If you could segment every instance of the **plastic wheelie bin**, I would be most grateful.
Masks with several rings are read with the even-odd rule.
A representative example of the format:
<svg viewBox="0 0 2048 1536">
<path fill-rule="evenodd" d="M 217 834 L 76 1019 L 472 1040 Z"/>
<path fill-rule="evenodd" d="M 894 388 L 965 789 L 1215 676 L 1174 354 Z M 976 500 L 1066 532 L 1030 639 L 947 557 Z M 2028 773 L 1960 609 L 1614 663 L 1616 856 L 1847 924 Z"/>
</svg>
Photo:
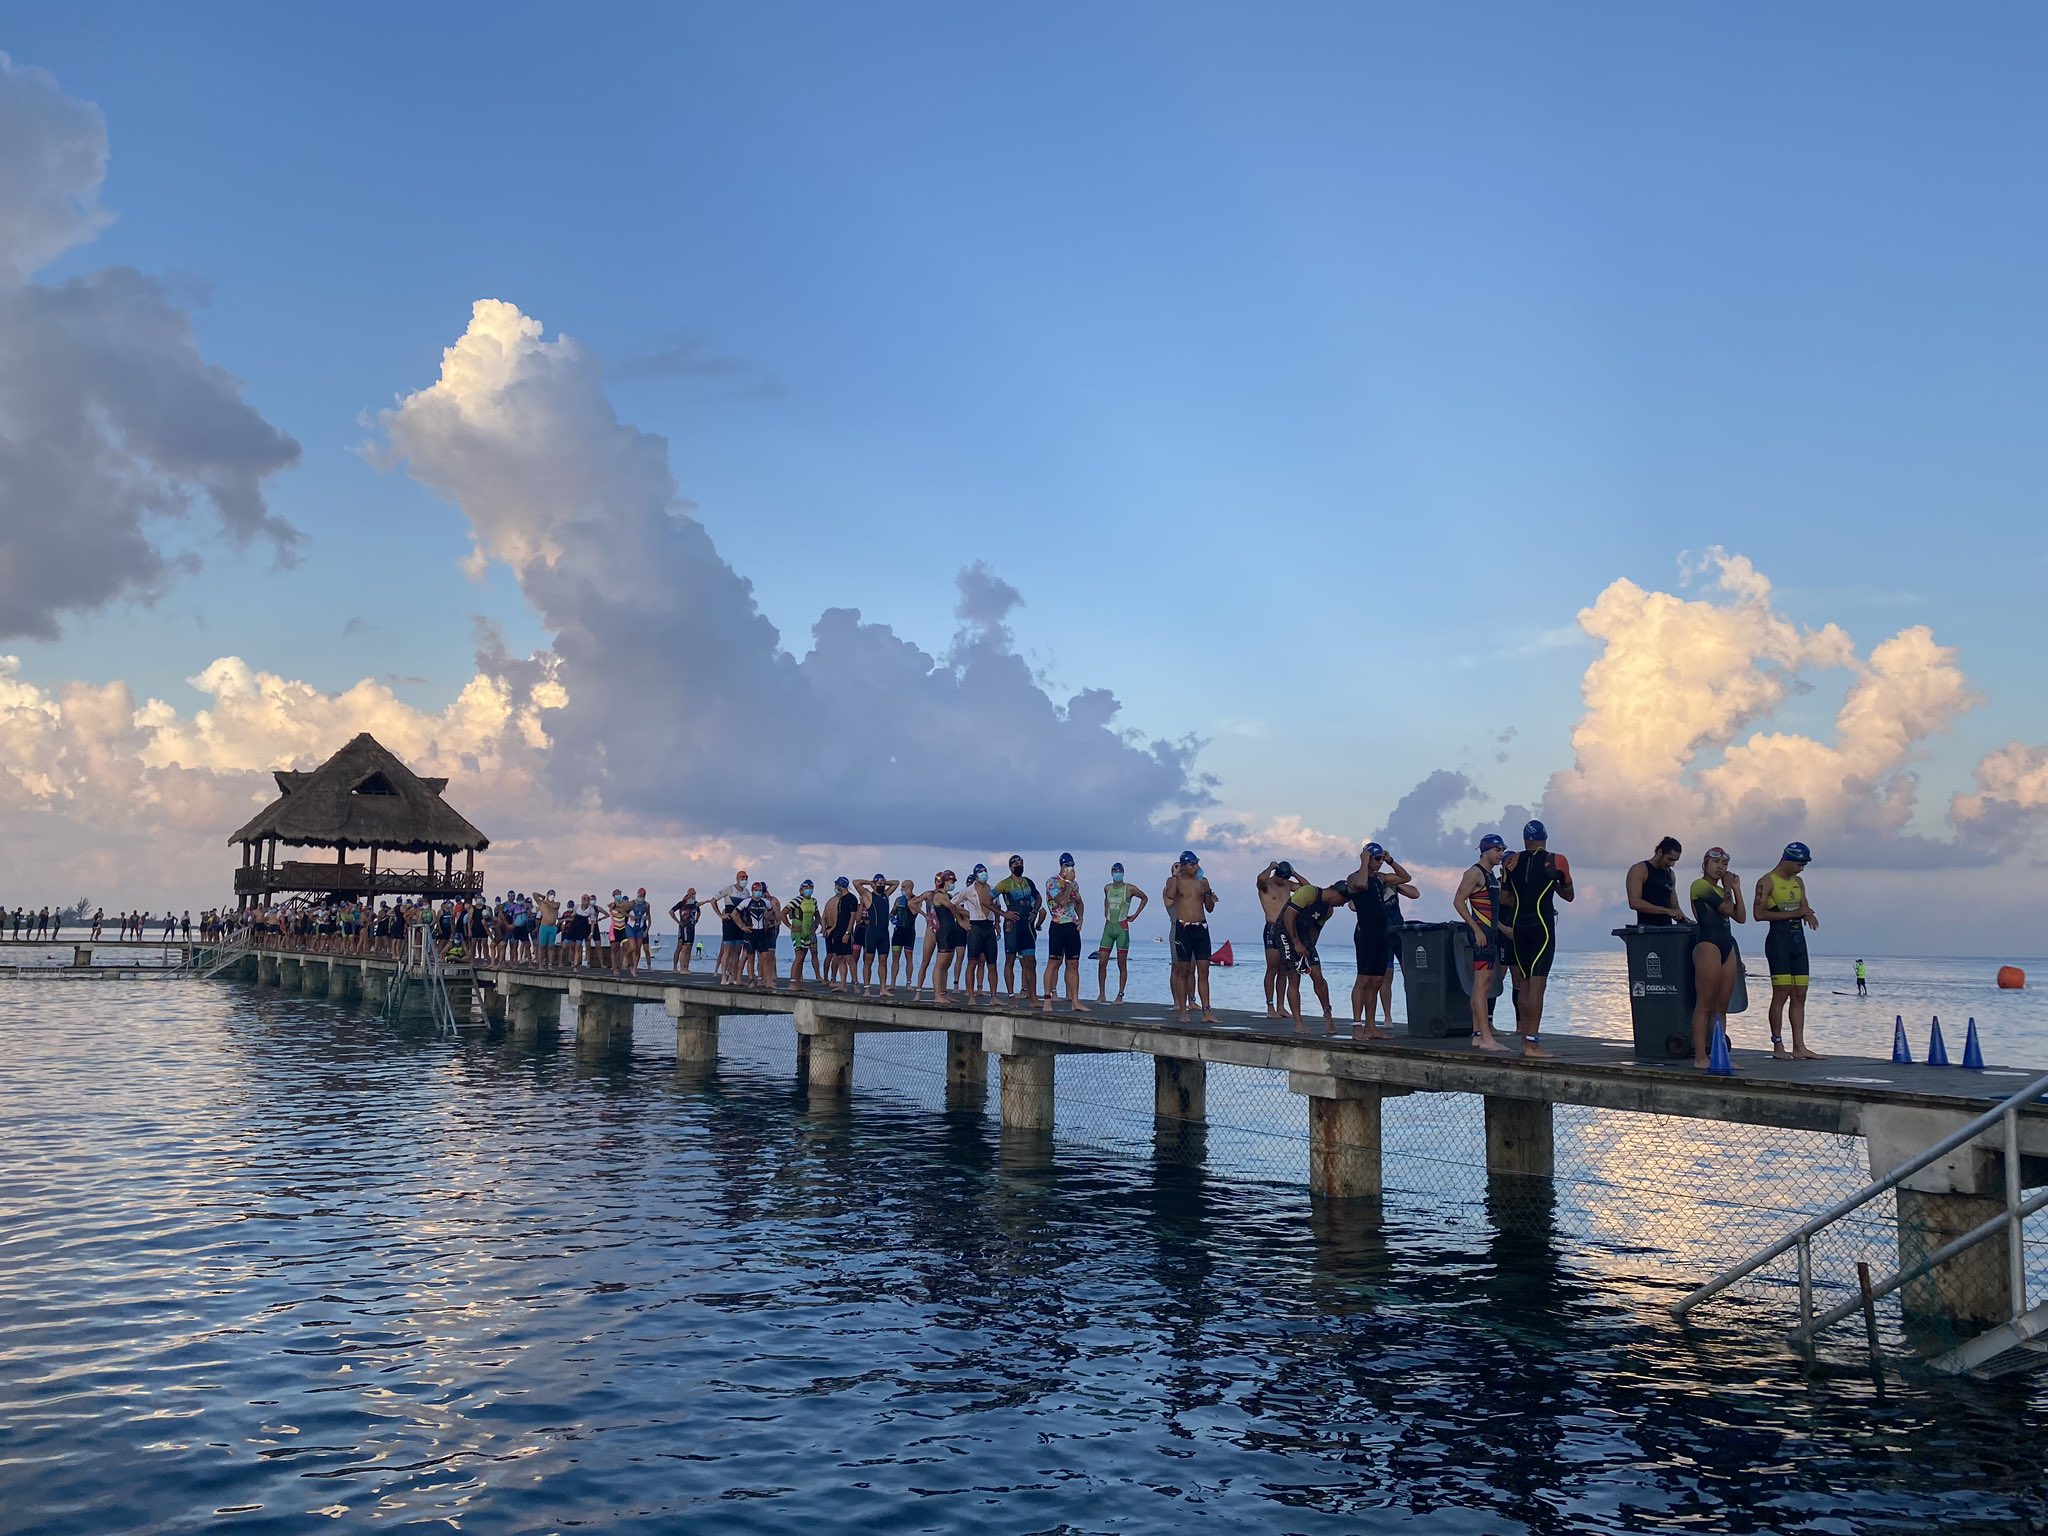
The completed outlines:
<svg viewBox="0 0 2048 1536">
<path fill-rule="evenodd" d="M 1692 1056 L 1692 1017 L 1697 997 L 1692 956 L 1698 930 L 1687 923 L 1668 926 L 1628 926 L 1612 930 L 1625 944 L 1635 1054 L 1641 1059 L 1662 1061 Z M 1739 969 L 1727 1011 L 1732 1014 L 1747 1010 L 1747 991 L 1744 976 Z"/>
<path fill-rule="evenodd" d="M 1406 1003 L 1406 1033 L 1412 1037 L 1437 1038 L 1471 1034 L 1472 942 L 1469 928 L 1463 922 L 1410 922 L 1395 926 L 1390 936 L 1398 950 Z M 1491 998 L 1497 999 L 1503 984 L 1505 969 L 1497 966 L 1491 973 Z"/>
</svg>

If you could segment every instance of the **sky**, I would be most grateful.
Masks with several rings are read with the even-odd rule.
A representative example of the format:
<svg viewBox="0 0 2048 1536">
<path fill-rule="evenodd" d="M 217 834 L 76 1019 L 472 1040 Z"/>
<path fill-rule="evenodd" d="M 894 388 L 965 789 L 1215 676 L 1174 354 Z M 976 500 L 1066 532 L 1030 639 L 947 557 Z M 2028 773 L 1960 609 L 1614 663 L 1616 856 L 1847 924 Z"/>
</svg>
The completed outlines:
<svg viewBox="0 0 2048 1536">
<path fill-rule="evenodd" d="M 1121 855 L 1142 884 L 1192 845 L 1248 933 L 1252 872 L 1276 855 L 1335 877 L 1377 833 L 1421 871 L 1435 911 L 1480 833 L 1540 813 L 1583 875 L 1565 944 L 1610 947 L 1623 869 L 1667 831 L 1758 872 L 1790 836 L 1813 844 L 1818 949 L 2026 955 L 2048 890 L 2048 718 L 2029 624 L 2045 573 L 2048 229 L 2048 17 L 2035 7 L 1810 6 L 1474 8 L 1116 6 L 114 7 L 0 8 L 0 769 L 1 899 L 200 907 L 221 897 L 234 856 L 223 838 L 271 792 L 268 769 L 312 765 L 364 728 L 430 772 L 491 836 L 494 886 L 711 888 L 742 858 L 788 879 L 1079 855 L 1087 878 Z"/>
</svg>

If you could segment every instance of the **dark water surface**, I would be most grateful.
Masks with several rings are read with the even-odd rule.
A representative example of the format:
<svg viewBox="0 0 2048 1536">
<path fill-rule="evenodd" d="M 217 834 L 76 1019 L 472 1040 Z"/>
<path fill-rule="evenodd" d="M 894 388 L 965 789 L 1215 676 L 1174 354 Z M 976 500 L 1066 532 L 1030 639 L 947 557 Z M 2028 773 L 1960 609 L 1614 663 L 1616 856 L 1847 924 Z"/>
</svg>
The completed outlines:
<svg viewBox="0 0 2048 1536">
<path fill-rule="evenodd" d="M 2021 1530 L 2047 1523 L 2048 1413 L 2041 1390 L 1894 1380 L 1884 1401 L 1855 1373 L 1805 1377 L 1775 1339 L 1693 1341 L 1566 1253 L 1538 1206 L 1504 1205 L 1476 1224 L 1319 1219 L 1298 1185 L 1217 1176 L 1196 1135 L 1153 1147 L 1004 1139 L 991 1111 L 943 1108 L 926 1085 L 863 1085 L 847 1106 L 813 1109 L 795 1084 L 786 1020 L 728 1021 L 717 1073 L 679 1080 L 659 1013 L 642 1012 L 638 1055 L 605 1060 L 387 1025 L 356 1009 L 209 984 L 26 982 L 0 987 L 0 1528 L 53 1533 L 230 1528 L 292 1531 L 421 1523 L 459 1530 L 1154 1531 Z"/>
</svg>

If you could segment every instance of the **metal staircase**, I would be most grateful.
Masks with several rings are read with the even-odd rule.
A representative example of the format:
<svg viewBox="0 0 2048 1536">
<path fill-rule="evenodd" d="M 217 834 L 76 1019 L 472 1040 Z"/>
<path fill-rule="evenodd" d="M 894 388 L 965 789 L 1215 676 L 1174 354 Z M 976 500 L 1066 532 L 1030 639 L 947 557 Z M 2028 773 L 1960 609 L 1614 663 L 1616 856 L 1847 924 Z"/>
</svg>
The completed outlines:
<svg viewBox="0 0 2048 1536">
<path fill-rule="evenodd" d="M 211 979 L 238 965 L 254 952 L 249 929 L 238 930 L 234 937 L 212 946 L 194 946 L 190 951 L 191 958 L 183 969 L 183 974 L 196 979 Z"/>
<path fill-rule="evenodd" d="M 445 961 L 428 925 L 415 923 L 407 929 L 405 954 L 388 987 L 382 1012 L 386 1019 L 396 1019 L 406 1012 L 416 990 L 422 1003 L 440 1031 L 453 1034 L 460 1020 L 449 986 L 451 974 L 465 990 L 465 1001 L 473 981 L 471 968 L 465 964 L 452 968 Z"/>
<path fill-rule="evenodd" d="M 2048 1094 L 2048 1075 L 2044 1075 L 1862 1190 L 1720 1274 L 1670 1307 L 1673 1315 L 1683 1322 L 1696 1308 L 1788 1253 L 1797 1253 L 1799 1320 L 1787 1339 L 1796 1348 L 1810 1347 L 1819 1335 L 1984 1243 L 2004 1237 L 2010 1316 L 1927 1360 L 1935 1370 L 1984 1378 L 2048 1366 L 2048 1303 L 2028 1308 L 2024 1221 L 2048 1206 L 2048 1188 L 2026 1197 L 2022 1185 L 2020 1113 Z M 1901 1266 L 1827 1310 L 1815 1313 L 1814 1239 L 1900 1187 L 1910 1177 L 1994 1129 L 2000 1132 L 2004 1175 L 2004 1208 L 1991 1218 L 1907 1265 Z"/>
</svg>

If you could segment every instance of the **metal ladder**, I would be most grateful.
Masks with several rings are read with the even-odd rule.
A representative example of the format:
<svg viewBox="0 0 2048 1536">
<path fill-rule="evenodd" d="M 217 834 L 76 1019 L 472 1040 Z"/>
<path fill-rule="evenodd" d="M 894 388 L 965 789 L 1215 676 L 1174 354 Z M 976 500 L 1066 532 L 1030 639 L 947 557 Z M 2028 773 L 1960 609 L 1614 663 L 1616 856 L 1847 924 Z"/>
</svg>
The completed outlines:
<svg viewBox="0 0 2048 1536">
<path fill-rule="evenodd" d="M 447 984 L 448 968 L 427 924 L 414 923 L 407 928 L 405 953 L 387 991 L 382 1012 L 386 1019 L 397 1019 L 404 1011 L 408 995 L 413 987 L 419 987 L 436 1026 L 442 1033 L 454 1033 L 458 1023 L 452 998 Z"/>
<path fill-rule="evenodd" d="M 1905 1163 L 1767 1247 L 1728 1268 L 1669 1308 L 1681 1322 L 1696 1308 L 1788 1252 L 1797 1252 L 1800 1320 L 1787 1337 L 1794 1347 L 1809 1346 L 1818 1335 L 1865 1308 L 1861 1294 L 1815 1315 L 1812 1239 L 1958 1148 L 1995 1129 L 2000 1130 L 2004 1165 L 2004 1210 L 1913 1263 L 1870 1283 L 1872 1304 L 1921 1279 L 1968 1250 L 2003 1234 L 2006 1240 L 2011 1316 L 1927 1362 L 1938 1370 L 1983 1378 L 2048 1365 L 2048 1303 L 2028 1308 L 2023 1221 L 2048 1206 L 2048 1188 L 2025 1198 L 2022 1183 L 2019 1119 L 2021 1112 L 2048 1094 L 2048 1075 L 2044 1075 Z"/>
<path fill-rule="evenodd" d="M 249 930 L 241 929 L 234 937 L 213 946 L 199 945 L 192 948 L 193 959 L 184 969 L 183 974 L 198 979 L 210 979 L 238 964 L 254 951 Z"/>
</svg>

